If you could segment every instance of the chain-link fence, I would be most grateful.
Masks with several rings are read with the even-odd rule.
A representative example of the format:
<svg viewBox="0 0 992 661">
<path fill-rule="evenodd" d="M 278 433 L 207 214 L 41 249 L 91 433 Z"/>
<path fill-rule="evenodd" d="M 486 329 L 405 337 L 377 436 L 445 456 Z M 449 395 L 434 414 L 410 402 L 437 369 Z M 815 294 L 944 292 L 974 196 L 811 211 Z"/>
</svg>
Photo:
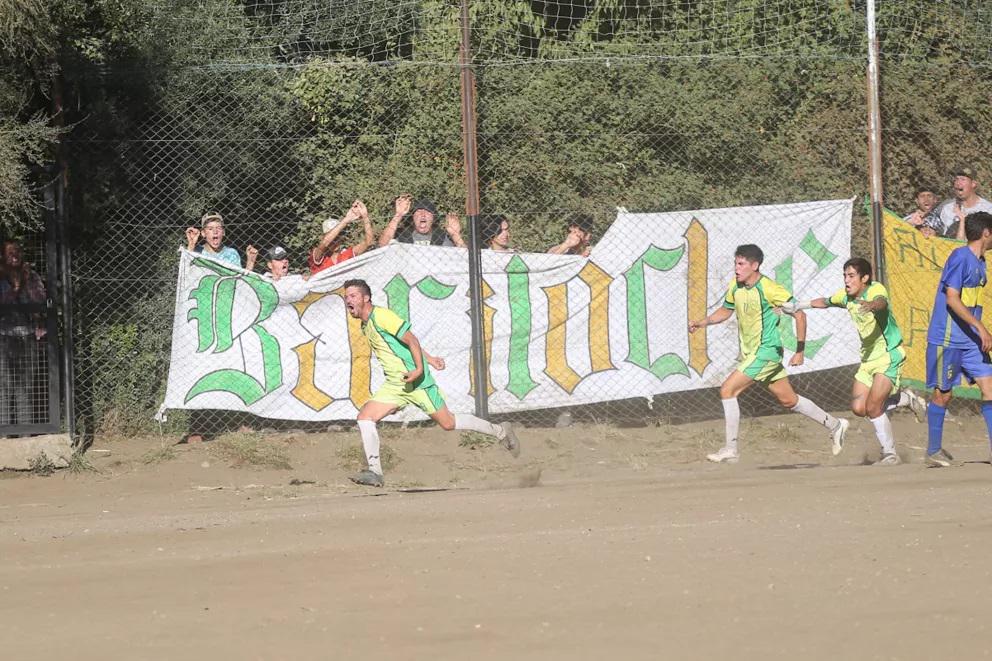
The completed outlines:
<svg viewBox="0 0 992 661">
<path fill-rule="evenodd" d="M 148 427 L 166 396 L 175 407 L 166 424 L 176 432 L 209 433 L 225 427 L 315 424 L 350 417 L 382 380 L 336 292 L 347 276 L 373 283 L 373 301 L 407 313 L 428 351 L 444 355 L 448 366 L 435 377 L 453 405 L 472 406 L 468 268 L 463 139 L 459 3 L 452 1 L 202 2 L 155 6 L 148 23 L 169 57 L 141 62 L 110 83 L 121 98 L 136 99 L 126 119 L 91 117 L 76 128 L 70 144 L 77 414 L 86 433 L 130 432 Z M 734 321 L 690 337 L 687 323 L 723 305 L 737 244 L 760 243 L 767 256 L 763 271 L 805 298 L 830 294 L 842 285 L 841 266 L 847 254 L 871 256 L 870 223 L 860 199 L 867 189 L 866 36 L 863 3 L 770 0 L 703 2 L 575 0 L 571 2 L 470 2 L 469 27 L 476 100 L 484 303 L 480 313 L 493 414 L 545 425 L 586 418 L 638 424 L 720 415 L 714 387 L 735 364 L 738 348 Z M 979 90 L 988 82 L 988 49 L 981 38 L 990 16 L 981 5 L 917 2 L 882 8 L 884 163 L 889 205 L 908 213 L 919 185 L 940 186 L 956 160 L 986 161 L 992 116 Z M 806 366 L 796 369 L 796 388 L 832 410 L 846 407 L 859 346 L 844 314 L 810 314 Z M 190 226 L 201 232 L 192 242 L 207 254 L 224 245 L 237 251 L 241 267 L 256 249 L 255 273 L 265 273 L 276 246 L 287 251 L 289 274 L 281 282 L 178 256 Z M 367 245 L 362 213 L 319 248 L 323 260 L 338 261 L 357 245 L 361 254 L 313 277 L 312 251 L 358 199 L 363 201 L 375 238 Z M 433 227 L 416 226 L 416 212 L 392 224 L 398 195 L 430 202 Z M 843 221 L 834 212 L 781 205 L 854 198 Z M 200 219 L 213 212 L 223 217 L 223 240 L 204 249 L 210 230 Z M 773 411 L 769 395 L 757 388 L 742 401 L 747 412 Z M 787 361 L 796 347 L 790 321 L 781 325 Z M 270 338 L 277 342 L 278 367 L 264 356 Z M 379 247 L 383 233 L 395 229 L 399 244 Z M 173 331 L 190 340 L 178 356 Z M 460 231 L 446 217 L 456 212 Z"/>
</svg>

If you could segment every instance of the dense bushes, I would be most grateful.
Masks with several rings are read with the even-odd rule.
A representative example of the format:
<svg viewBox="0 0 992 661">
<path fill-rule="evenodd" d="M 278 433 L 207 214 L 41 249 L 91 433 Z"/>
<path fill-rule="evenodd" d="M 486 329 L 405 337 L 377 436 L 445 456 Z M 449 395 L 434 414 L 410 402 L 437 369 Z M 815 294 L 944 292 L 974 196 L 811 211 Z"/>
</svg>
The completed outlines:
<svg viewBox="0 0 992 661">
<path fill-rule="evenodd" d="M 77 287 L 79 401 L 91 428 L 131 429 L 148 423 L 163 394 L 169 343 L 176 248 L 182 227 L 208 208 L 228 217 L 230 238 L 238 246 L 278 242 L 300 251 L 314 239 L 319 219 L 344 210 L 355 196 L 366 200 L 380 226 L 388 218 L 391 197 L 405 191 L 434 198 L 442 209 L 464 208 L 456 5 L 442 0 L 386 5 L 358 0 L 335 4 L 335 15 L 321 15 L 311 3 L 210 0 L 169 3 L 140 0 L 87 3 L 59 0 L 47 9 L 68 16 L 61 35 L 47 33 L 39 61 L 56 62 L 65 74 L 70 142 L 70 187 Z M 604 228 L 620 205 L 640 212 L 860 196 L 868 188 L 863 14 L 846 3 L 745 1 L 727 15 L 728 3 L 472 1 L 478 101 L 480 178 L 483 210 L 509 215 L 518 248 L 540 250 L 560 239 L 563 215 L 586 210 Z M 971 159 L 988 174 L 992 129 L 982 24 L 961 18 L 969 5 L 921 2 L 885 3 L 881 11 L 884 172 L 888 207 L 909 209 L 913 188 L 922 182 L 942 188 L 954 162 Z M 0 77 L 0 103 L 11 104 L 12 80 L 34 76 L 34 95 L 18 110 L 19 134 L 0 130 L 0 192 L 24 176 L 23 161 L 53 139 L 29 119 L 46 106 L 44 70 L 17 68 Z M 856 205 L 855 252 L 868 252 L 868 225 Z M 18 135 L 28 135 L 35 152 L 11 152 Z M 17 204 L 23 220 L 23 199 L 4 192 L 0 212 Z"/>
</svg>

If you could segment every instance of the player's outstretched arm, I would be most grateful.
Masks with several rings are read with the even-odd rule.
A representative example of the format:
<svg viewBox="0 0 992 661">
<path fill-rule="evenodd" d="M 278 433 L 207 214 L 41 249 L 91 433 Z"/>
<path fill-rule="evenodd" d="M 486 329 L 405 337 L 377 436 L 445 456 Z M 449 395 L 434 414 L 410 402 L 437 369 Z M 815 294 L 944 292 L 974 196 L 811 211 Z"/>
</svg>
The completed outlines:
<svg viewBox="0 0 992 661">
<path fill-rule="evenodd" d="M 690 333 L 710 325 L 714 325 L 722 323 L 731 317 L 734 311 L 729 308 L 721 307 L 711 314 L 701 320 L 694 321 L 690 321 L 689 328 Z"/>
<path fill-rule="evenodd" d="M 817 298 L 810 300 L 796 300 L 788 301 L 782 304 L 779 309 L 786 314 L 793 315 L 797 312 L 807 309 L 824 309 L 829 307 L 829 301 L 825 298 Z"/>
<path fill-rule="evenodd" d="M 960 297 L 960 291 L 956 289 L 948 287 L 946 290 L 947 307 L 958 317 L 973 327 L 979 334 L 982 352 L 987 352 L 992 350 L 992 337 L 981 321 L 974 317 L 970 311 L 963 303 Z"/>
</svg>

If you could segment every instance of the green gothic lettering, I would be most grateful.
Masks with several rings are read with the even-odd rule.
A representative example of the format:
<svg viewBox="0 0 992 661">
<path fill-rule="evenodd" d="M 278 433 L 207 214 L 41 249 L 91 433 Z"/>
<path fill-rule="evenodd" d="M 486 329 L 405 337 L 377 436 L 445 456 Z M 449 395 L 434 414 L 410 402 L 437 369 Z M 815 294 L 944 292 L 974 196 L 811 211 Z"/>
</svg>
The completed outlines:
<svg viewBox="0 0 992 661">
<path fill-rule="evenodd" d="M 282 385 L 283 374 L 278 340 L 259 325 L 271 316 L 278 303 L 278 294 L 271 284 L 255 274 L 245 275 L 211 260 L 195 258 L 193 264 L 212 271 L 216 274 L 204 276 L 189 296 L 196 304 L 189 312 L 188 319 L 197 322 L 198 352 L 222 353 L 232 348 L 236 338 L 233 333 L 233 309 L 235 290 L 239 281 L 249 285 L 259 301 L 259 312 L 249 328 L 258 338 L 262 352 L 263 382 L 243 371 L 231 369 L 215 370 L 198 379 L 186 394 L 185 403 L 200 394 L 211 392 L 227 392 L 236 396 L 248 407 Z"/>
<path fill-rule="evenodd" d="M 675 353 L 667 353 L 652 361 L 650 359 L 650 345 L 648 335 L 648 329 L 645 278 L 645 266 L 660 271 L 669 271 L 681 260 L 685 250 L 682 246 L 672 249 L 662 249 L 652 245 L 640 256 L 624 274 L 627 285 L 627 316 L 629 349 L 626 361 L 649 371 L 660 380 L 676 374 L 688 376 L 689 370 L 684 360 Z"/>
<path fill-rule="evenodd" d="M 510 311 L 509 376 L 507 390 L 521 400 L 538 385 L 531 376 L 529 360 L 529 348 L 532 318 L 529 284 L 529 268 L 519 255 L 514 255 L 505 267 L 508 283 L 508 295 Z"/>
</svg>

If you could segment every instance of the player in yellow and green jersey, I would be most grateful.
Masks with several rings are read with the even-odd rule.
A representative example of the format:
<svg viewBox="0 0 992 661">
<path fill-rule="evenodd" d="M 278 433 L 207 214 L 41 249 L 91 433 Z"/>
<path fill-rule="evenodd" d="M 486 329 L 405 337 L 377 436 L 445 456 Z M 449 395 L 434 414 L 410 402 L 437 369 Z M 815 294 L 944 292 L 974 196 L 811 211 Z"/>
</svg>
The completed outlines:
<svg viewBox="0 0 992 661">
<path fill-rule="evenodd" d="M 722 307 L 703 319 L 689 322 L 689 332 L 695 332 L 707 326 L 722 323 L 737 313 L 741 359 L 736 368 L 721 385 L 720 393 L 725 415 L 726 445 L 718 452 L 707 455 L 707 459 L 714 462 L 734 463 L 739 459 L 738 442 L 740 419 L 738 396 L 756 382 L 763 383 L 784 407 L 806 416 L 827 428 L 831 433 L 833 455 L 841 453 L 849 422 L 831 415 L 809 400 L 795 393 L 782 362 L 784 350 L 778 327 L 779 318 L 776 309 L 793 300 L 791 293 L 779 284 L 759 272 L 764 256 L 759 246 L 748 244 L 736 247 L 735 256 L 735 279 L 730 285 Z M 798 349 L 789 362 L 796 367 L 803 363 L 806 328 L 805 314 L 799 311 L 794 314 Z"/>
<path fill-rule="evenodd" d="M 440 370 L 444 369 L 444 359 L 426 354 L 410 329 L 410 323 L 387 308 L 372 305 L 371 291 L 365 280 L 349 280 L 344 283 L 346 309 L 352 317 L 361 319 L 363 333 L 384 372 L 385 382 L 362 407 L 357 416 L 357 421 L 369 467 L 351 478 L 355 483 L 370 486 L 383 486 L 384 478 L 379 454 L 380 442 L 376 425 L 378 421 L 410 404 L 416 406 L 433 419 L 446 431 L 455 430 L 474 431 L 494 437 L 515 456 L 519 455 L 519 443 L 511 424 L 507 422 L 497 425 L 469 414 L 454 414 L 449 410 L 428 366 Z"/>
<path fill-rule="evenodd" d="M 789 313 L 811 308 L 846 307 L 857 328 L 861 341 L 861 364 L 852 387 L 851 410 L 856 415 L 869 418 L 874 427 L 883 453 L 879 465 L 895 465 L 902 462 L 895 450 L 892 426 L 886 411 L 901 406 L 910 406 L 919 421 L 925 416 L 926 401 L 908 389 L 900 390 L 900 375 L 906 357 L 902 335 L 890 307 L 887 290 L 881 283 L 873 281 L 871 264 L 863 258 L 857 257 L 848 260 L 843 266 L 844 288 L 828 297 L 782 304 L 782 310 Z"/>
</svg>

